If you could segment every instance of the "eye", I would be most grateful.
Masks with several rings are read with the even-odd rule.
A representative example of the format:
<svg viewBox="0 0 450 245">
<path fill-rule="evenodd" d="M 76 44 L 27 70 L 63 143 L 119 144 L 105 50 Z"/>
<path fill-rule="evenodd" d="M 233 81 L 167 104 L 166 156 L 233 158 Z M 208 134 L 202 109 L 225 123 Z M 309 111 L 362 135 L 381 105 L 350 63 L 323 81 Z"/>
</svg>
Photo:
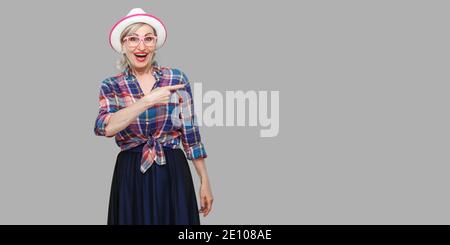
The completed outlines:
<svg viewBox="0 0 450 245">
<path fill-rule="evenodd" d="M 128 40 L 131 42 L 137 42 L 138 40 L 138 38 L 136 37 L 128 37 Z"/>
<path fill-rule="evenodd" d="M 145 42 L 149 43 L 153 42 L 154 38 L 152 37 L 145 37 L 144 40 Z"/>
</svg>

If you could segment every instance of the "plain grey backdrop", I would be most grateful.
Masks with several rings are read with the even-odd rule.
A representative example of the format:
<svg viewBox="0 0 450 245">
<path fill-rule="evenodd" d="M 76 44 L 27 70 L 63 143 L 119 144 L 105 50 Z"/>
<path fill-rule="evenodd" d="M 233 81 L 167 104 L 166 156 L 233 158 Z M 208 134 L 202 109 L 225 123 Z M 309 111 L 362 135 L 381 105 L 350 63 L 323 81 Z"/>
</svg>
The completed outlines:
<svg viewBox="0 0 450 245">
<path fill-rule="evenodd" d="M 176 0 L 146 1 L 44 1 L 0 1 L 1 59 L 1 105 L 0 224 L 106 224 L 107 210 L 112 173 L 119 149 L 113 139 L 95 136 L 93 132 L 94 122 L 98 112 L 98 93 L 101 80 L 120 72 L 114 67 L 119 56 L 108 46 L 108 32 L 114 22 L 126 15 L 131 8 L 138 7 L 161 18 L 168 28 L 167 43 L 158 54 L 160 64 L 179 68 L 187 74 L 191 82 L 202 82 L 204 91 L 280 91 L 280 134 L 273 138 L 259 138 L 260 127 L 201 127 L 201 134 L 209 156 L 206 160 L 215 199 L 213 210 L 209 217 L 201 219 L 202 224 L 449 224 L 450 218 L 448 189 L 450 182 L 449 130 L 450 48 L 448 1 L 238 1 Z M 199 182 L 191 161 L 197 195 Z"/>
</svg>

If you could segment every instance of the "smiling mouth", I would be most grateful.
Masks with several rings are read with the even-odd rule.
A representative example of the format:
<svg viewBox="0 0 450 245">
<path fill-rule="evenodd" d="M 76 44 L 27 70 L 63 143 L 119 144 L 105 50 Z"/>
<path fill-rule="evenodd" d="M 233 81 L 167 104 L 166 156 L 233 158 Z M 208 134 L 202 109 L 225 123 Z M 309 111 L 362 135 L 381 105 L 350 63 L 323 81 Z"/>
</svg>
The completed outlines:
<svg viewBox="0 0 450 245">
<path fill-rule="evenodd" d="M 149 54 L 143 53 L 136 54 L 135 52 L 134 56 L 135 54 L 136 60 L 137 60 L 141 62 L 145 61 L 145 60 L 148 55 Z"/>
</svg>

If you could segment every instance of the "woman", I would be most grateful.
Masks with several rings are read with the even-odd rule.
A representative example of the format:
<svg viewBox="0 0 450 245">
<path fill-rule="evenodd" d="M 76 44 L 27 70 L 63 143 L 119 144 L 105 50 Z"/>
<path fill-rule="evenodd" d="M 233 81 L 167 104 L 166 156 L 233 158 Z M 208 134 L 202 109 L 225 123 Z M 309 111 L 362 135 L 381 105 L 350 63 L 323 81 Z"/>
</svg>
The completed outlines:
<svg viewBox="0 0 450 245">
<path fill-rule="evenodd" d="M 200 224 L 199 212 L 206 217 L 211 210 L 213 198 L 204 159 L 207 155 L 197 127 L 190 84 L 186 75 L 178 69 L 159 66 L 154 59 L 156 50 L 162 47 L 166 38 L 166 29 L 159 19 L 146 13 L 141 9 L 135 8 L 113 26 L 109 38 L 112 48 L 123 55 L 121 63 L 124 69 L 122 73 L 104 80 L 101 85 L 99 100 L 100 107 L 94 130 L 96 135 L 110 137 L 115 136 L 115 140 L 121 151 L 117 157 L 112 181 L 108 214 L 108 224 L 170 224 L 191 225 Z M 200 190 L 201 210 L 198 209 L 192 178 L 187 159 L 192 160 L 201 181 Z"/>
</svg>

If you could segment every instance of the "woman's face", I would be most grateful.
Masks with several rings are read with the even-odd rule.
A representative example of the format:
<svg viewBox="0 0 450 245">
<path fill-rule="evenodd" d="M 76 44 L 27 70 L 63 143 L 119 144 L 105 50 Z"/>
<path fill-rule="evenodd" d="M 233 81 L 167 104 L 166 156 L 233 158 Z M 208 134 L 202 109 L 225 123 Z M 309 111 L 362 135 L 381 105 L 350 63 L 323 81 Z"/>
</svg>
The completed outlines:
<svg viewBox="0 0 450 245">
<path fill-rule="evenodd" d="M 156 47 L 156 40 L 151 45 L 148 41 L 149 36 L 156 36 L 156 34 L 153 29 L 153 28 L 148 25 L 143 25 L 133 33 L 128 34 L 125 38 L 127 38 L 134 41 L 138 40 L 135 37 L 147 38 L 146 45 L 142 39 L 137 46 L 131 45 L 132 41 L 124 41 L 122 44 L 122 48 L 125 52 L 126 57 L 127 56 L 131 63 L 132 68 L 137 69 L 142 69 L 149 66 Z M 131 39 L 128 37 L 132 37 Z"/>
</svg>

